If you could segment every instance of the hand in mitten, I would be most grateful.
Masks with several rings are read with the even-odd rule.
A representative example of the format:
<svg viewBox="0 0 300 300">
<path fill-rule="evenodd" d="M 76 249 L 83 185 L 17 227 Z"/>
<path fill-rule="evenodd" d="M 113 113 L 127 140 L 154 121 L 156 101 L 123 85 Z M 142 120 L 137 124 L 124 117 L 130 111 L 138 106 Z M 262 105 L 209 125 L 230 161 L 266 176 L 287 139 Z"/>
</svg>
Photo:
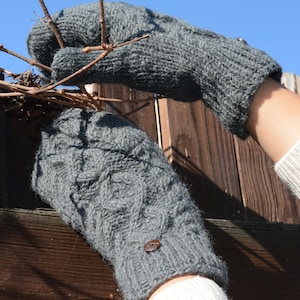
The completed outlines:
<svg viewBox="0 0 300 300">
<path fill-rule="evenodd" d="M 126 41 L 150 33 L 150 38 L 116 49 L 87 72 L 68 82 L 67 84 L 106 83 L 121 83 L 137 89 L 158 93 L 176 99 L 186 101 L 201 99 L 214 111 L 226 128 L 241 137 L 245 136 L 244 124 L 247 119 L 252 98 L 260 86 L 269 75 L 278 81 L 281 75 L 281 68 L 275 61 L 263 52 L 250 47 L 242 42 L 221 36 L 212 32 L 194 27 L 184 22 L 168 16 L 157 13 L 145 8 L 128 5 L 124 3 L 107 3 L 105 5 L 105 13 L 107 28 L 107 35 L 113 40 L 114 44 Z M 81 68 L 98 56 L 100 52 L 82 53 L 82 47 L 99 45 L 100 41 L 99 8 L 99 3 L 91 3 L 65 9 L 55 14 L 53 18 L 66 44 L 66 48 L 60 50 L 55 37 L 50 28 L 42 22 L 34 26 L 28 37 L 28 50 L 31 56 L 36 60 L 51 67 L 53 71 L 51 75 L 55 80 L 59 80 Z"/>
<path fill-rule="evenodd" d="M 64 221 L 81 233 L 92 247 L 113 265 L 118 284 L 125 299 L 147 299 L 156 288 L 169 279 L 186 274 L 197 274 L 213 279 L 222 287 L 226 286 L 228 280 L 226 266 L 214 253 L 199 210 L 191 199 L 187 189 L 172 170 L 160 148 L 149 139 L 145 133 L 126 121 L 109 113 L 71 109 L 61 114 L 52 125 L 43 131 L 41 144 L 37 152 L 32 177 L 32 188 L 60 214 Z"/>
</svg>

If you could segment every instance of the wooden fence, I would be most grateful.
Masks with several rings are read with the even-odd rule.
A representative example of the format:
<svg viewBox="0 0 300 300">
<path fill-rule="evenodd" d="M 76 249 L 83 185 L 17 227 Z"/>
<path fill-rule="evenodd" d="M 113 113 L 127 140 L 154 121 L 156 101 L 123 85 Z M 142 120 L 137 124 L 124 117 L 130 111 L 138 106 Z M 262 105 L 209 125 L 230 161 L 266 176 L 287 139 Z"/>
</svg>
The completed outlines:
<svg viewBox="0 0 300 300">
<path fill-rule="evenodd" d="M 300 292 L 299 280 L 300 276 L 300 200 L 292 196 L 286 187 L 282 185 L 274 172 L 272 162 L 251 138 L 242 141 L 225 130 L 219 122 L 201 101 L 185 103 L 167 99 L 152 101 L 147 104 L 132 101 L 146 98 L 150 95 L 119 85 L 107 85 L 98 87 L 98 91 L 102 96 L 133 100 L 129 103 L 105 103 L 105 109 L 124 116 L 147 132 L 152 139 L 160 144 L 173 167 L 188 185 L 195 200 L 205 215 L 207 226 L 214 238 L 216 251 L 228 262 L 231 281 L 229 293 L 233 299 L 298 299 Z M 34 154 L 39 142 L 35 137 L 31 126 L 11 118 L 0 112 L 0 208 L 0 299 L 121 299 L 114 281 L 111 268 L 85 243 L 81 237 L 61 221 L 54 211 L 49 208 L 36 197 L 30 189 L 30 176 Z M 286 86 L 296 92 L 300 93 L 300 78 L 292 74 L 285 74 L 283 81 Z"/>
</svg>

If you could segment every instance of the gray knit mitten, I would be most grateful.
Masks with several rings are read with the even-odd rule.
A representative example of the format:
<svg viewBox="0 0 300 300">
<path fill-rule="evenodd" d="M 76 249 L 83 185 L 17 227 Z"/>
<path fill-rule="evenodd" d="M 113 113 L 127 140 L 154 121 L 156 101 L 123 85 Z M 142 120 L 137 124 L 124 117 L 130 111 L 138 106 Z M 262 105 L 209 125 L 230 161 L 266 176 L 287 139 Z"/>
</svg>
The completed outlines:
<svg viewBox="0 0 300 300">
<path fill-rule="evenodd" d="M 215 280 L 220 286 L 225 287 L 228 281 L 226 265 L 214 253 L 199 210 L 190 197 L 188 190 L 173 171 L 160 148 L 148 138 L 145 133 L 126 121 L 109 113 L 69 109 L 60 115 L 53 124 L 42 132 L 42 141 L 36 156 L 32 178 L 32 188 L 60 214 L 64 221 L 80 232 L 92 247 L 113 265 L 117 281 L 124 298 L 132 300 L 147 299 L 153 290 L 168 279 L 185 274 L 199 274 Z"/>
<path fill-rule="evenodd" d="M 266 78 L 270 76 L 277 80 L 281 78 L 281 68 L 273 59 L 263 52 L 250 47 L 242 42 L 221 36 L 212 32 L 194 27 L 184 22 L 168 16 L 157 13 L 145 8 L 128 5 L 124 3 L 107 3 L 105 5 L 105 12 L 107 28 L 107 37 L 111 38 L 115 44 L 126 41 L 150 33 L 150 38 L 133 44 L 116 49 L 90 70 L 71 81 L 67 84 L 81 84 L 97 82 L 104 83 L 122 83 L 136 89 L 159 93 L 172 98 L 185 101 L 201 99 L 211 108 L 225 126 L 233 133 L 242 137 L 246 137 L 245 126 L 253 96 Z M 53 71 L 51 75 L 54 79 L 59 80 L 81 68 L 98 56 L 100 52 L 82 53 L 82 47 L 100 45 L 99 3 L 91 3 L 65 9 L 52 16 L 61 33 L 67 47 L 59 51 L 58 44 L 52 32 L 45 22 L 41 22 L 34 26 L 28 37 L 27 44 L 30 55 L 36 60 L 52 67 Z"/>
</svg>

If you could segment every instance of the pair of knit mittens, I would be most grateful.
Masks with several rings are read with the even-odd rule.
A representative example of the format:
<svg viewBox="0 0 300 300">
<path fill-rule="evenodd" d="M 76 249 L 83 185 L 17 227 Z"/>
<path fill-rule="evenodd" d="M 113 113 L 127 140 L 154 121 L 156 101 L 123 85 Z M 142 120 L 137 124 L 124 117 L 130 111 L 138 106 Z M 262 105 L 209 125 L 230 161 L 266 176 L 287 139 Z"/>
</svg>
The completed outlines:
<svg viewBox="0 0 300 300">
<path fill-rule="evenodd" d="M 187 189 L 168 164 L 162 151 L 140 130 L 131 124 L 109 113 L 70 109 L 61 114 L 52 124 L 42 132 L 42 141 L 36 156 L 32 178 L 33 189 L 60 214 L 64 221 L 82 234 L 90 245 L 114 266 L 117 281 L 125 299 L 147 299 L 153 290 L 168 279 L 185 274 L 199 274 L 212 279 L 224 287 L 228 282 L 226 266 L 214 253 L 199 210 L 191 198 Z M 116 49 L 89 70 L 66 84 L 73 85 L 92 83 L 121 83 L 140 90 L 154 92 L 183 101 L 203 100 L 231 132 L 241 137 L 247 136 L 244 125 L 249 113 L 251 101 L 256 91 L 269 75 L 279 81 L 281 74 L 280 66 L 265 53 L 234 39 L 227 38 L 203 29 L 196 28 L 182 21 L 152 11 L 148 9 L 115 2 L 106 2 L 105 7 L 107 35 L 115 44 L 148 34 L 149 38 Z M 99 3 L 91 3 L 65 9 L 52 16 L 63 38 L 66 48 L 60 49 L 53 32 L 43 21 L 35 25 L 28 36 L 28 50 L 32 58 L 51 67 L 52 74 L 44 74 L 58 81 L 84 66 L 98 56 L 100 52 L 82 53 L 82 47 L 99 45 L 101 30 L 99 24 Z"/>
</svg>

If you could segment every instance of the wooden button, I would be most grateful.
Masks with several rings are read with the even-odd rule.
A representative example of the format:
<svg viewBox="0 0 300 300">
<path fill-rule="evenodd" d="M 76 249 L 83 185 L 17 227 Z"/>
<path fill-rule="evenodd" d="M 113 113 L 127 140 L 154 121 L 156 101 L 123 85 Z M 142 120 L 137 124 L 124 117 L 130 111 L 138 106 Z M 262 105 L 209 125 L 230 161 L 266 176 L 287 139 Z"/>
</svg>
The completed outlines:
<svg viewBox="0 0 300 300">
<path fill-rule="evenodd" d="M 159 240 L 157 239 L 153 239 L 155 240 L 148 241 L 148 242 L 144 244 L 144 249 L 147 253 L 157 250 L 160 246 L 161 245 Z"/>
</svg>

